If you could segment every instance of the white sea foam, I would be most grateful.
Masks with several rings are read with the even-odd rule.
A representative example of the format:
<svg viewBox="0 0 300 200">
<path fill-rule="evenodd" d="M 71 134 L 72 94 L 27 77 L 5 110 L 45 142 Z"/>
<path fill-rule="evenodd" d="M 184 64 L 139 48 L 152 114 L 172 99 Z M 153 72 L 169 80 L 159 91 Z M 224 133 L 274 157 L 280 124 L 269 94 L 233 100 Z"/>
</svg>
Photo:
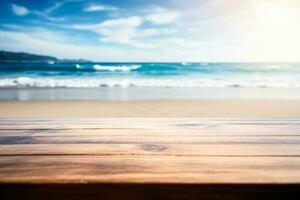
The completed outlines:
<svg viewBox="0 0 300 200">
<path fill-rule="evenodd" d="M 171 87 L 186 87 L 203 88 L 207 87 L 218 88 L 233 87 L 256 88 L 261 88 L 265 87 L 274 88 L 300 88 L 300 82 L 298 79 L 288 78 L 289 77 L 284 78 L 280 77 L 281 78 L 255 78 L 253 77 L 245 79 L 246 78 L 222 78 L 224 79 L 216 78 L 197 78 L 193 77 L 175 78 L 110 78 L 64 78 L 30 77 L 19 77 L 15 78 L 4 78 L 0 79 L 0 87 L 78 87 L 76 88 L 83 87 L 89 88 L 102 87 Z"/>
<path fill-rule="evenodd" d="M 139 69 L 142 66 L 140 65 L 125 65 L 115 66 L 99 65 L 95 64 L 97 65 L 93 65 L 93 67 L 95 70 L 102 71 L 122 71 L 127 72 L 133 70 Z"/>
<path fill-rule="evenodd" d="M 52 65 L 55 64 L 55 61 L 48 61 L 47 63 Z"/>
<path fill-rule="evenodd" d="M 287 64 L 270 64 L 268 65 L 263 65 L 263 69 L 272 70 L 279 70 L 277 71 L 282 70 L 297 70 L 297 68 L 290 69 L 292 68 Z"/>
<path fill-rule="evenodd" d="M 77 64 L 75 65 L 77 69 L 81 69 L 81 65 L 79 64 Z"/>
</svg>

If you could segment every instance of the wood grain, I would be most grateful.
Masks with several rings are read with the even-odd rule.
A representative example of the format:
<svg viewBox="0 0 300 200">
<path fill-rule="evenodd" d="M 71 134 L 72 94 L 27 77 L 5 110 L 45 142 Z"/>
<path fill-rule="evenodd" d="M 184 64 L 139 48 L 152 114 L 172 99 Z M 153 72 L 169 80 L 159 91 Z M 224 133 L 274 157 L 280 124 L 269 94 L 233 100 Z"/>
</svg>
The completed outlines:
<svg viewBox="0 0 300 200">
<path fill-rule="evenodd" d="M 0 182 L 5 183 L 124 183 L 173 183 L 177 184 L 182 183 L 196 184 L 201 183 L 205 184 L 210 183 L 237 183 L 241 184 L 252 183 L 298 183 L 300 176 L 300 157 L 224 157 L 174 156 L 135 156 L 129 155 L 119 156 L 115 155 L 99 156 L 46 156 L 2 156 L 0 159 Z"/>
<path fill-rule="evenodd" d="M 135 144 L 62 144 L 28 144 L 6 145 L 0 145 L 0 156 L 30 156 L 41 155 L 46 156 L 50 155 L 57 156 L 67 156 L 78 155 L 82 156 L 89 155 L 101 156 L 114 155 L 151 156 L 205 156 L 216 156 L 220 157 L 225 156 L 264 157 L 273 157 L 294 156 L 292 157 L 300 156 L 300 144 L 279 144 L 275 145 L 271 144 L 249 144 L 235 145 L 221 144 L 217 145 L 179 144 L 154 144 L 146 142 L 145 143 Z"/>
</svg>

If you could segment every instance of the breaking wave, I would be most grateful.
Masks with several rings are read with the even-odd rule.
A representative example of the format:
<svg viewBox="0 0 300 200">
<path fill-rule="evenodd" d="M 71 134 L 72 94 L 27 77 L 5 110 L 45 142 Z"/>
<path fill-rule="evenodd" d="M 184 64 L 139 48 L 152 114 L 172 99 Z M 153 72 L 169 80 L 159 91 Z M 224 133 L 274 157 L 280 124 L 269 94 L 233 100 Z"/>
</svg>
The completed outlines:
<svg viewBox="0 0 300 200">
<path fill-rule="evenodd" d="M 250 88 L 263 88 L 267 87 L 274 88 L 300 88 L 300 83 L 297 79 L 285 78 L 254 78 L 254 77 L 246 79 L 242 78 L 225 78 L 221 79 L 217 78 L 195 78 L 191 77 L 177 78 L 102 78 L 93 77 L 82 78 L 76 77 L 72 78 L 68 77 L 66 78 L 58 77 L 60 78 L 46 77 L 17 77 L 15 78 L 4 78 L 0 79 L 0 87 L 64 87 L 77 88 L 82 87 L 86 88 L 105 87 L 175 87 L 182 87 L 186 88 L 190 87 L 199 88 L 209 87 L 214 88 L 237 87 Z"/>
<path fill-rule="evenodd" d="M 118 71 L 125 72 L 129 72 L 133 70 L 137 70 L 137 69 L 141 68 L 141 65 L 104 65 L 94 64 L 96 65 L 92 65 L 92 69 L 93 69 L 97 71 L 108 71 L 113 72 Z M 90 66 L 86 66 L 78 64 L 76 64 L 76 68 L 80 70 L 89 69 L 91 69 L 91 67 Z"/>
</svg>

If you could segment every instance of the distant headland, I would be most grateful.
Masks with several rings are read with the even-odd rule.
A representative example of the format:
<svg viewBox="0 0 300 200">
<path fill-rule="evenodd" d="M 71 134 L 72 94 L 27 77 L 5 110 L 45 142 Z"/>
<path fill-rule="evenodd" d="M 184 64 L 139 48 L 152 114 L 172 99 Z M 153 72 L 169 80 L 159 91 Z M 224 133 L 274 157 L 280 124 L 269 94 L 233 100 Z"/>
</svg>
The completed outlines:
<svg viewBox="0 0 300 200">
<path fill-rule="evenodd" d="M 90 62 L 89 60 L 79 59 L 59 59 L 55 57 L 44 55 L 40 55 L 23 52 L 15 52 L 3 51 L 4 50 L 0 51 L 0 62 Z"/>
</svg>

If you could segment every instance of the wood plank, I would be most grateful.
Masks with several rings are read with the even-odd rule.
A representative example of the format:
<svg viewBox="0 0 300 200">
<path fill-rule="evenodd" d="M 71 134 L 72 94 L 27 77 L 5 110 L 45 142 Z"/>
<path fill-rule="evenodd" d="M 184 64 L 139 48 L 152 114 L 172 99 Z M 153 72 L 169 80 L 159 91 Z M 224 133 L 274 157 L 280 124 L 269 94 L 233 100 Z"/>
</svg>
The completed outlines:
<svg viewBox="0 0 300 200">
<path fill-rule="evenodd" d="M 0 136 L 0 145 L 21 144 L 141 144 L 145 143 L 154 144 L 188 144 L 209 145 L 207 144 L 216 145 L 221 145 L 227 144 L 227 145 L 262 144 L 271 144 L 275 145 L 280 144 L 300 144 L 300 137 L 292 137 L 288 136 L 276 137 L 271 136 L 269 137 L 257 137 L 253 136 L 243 137 L 203 137 L 175 137 L 177 136 L 171 137 L 136 136 L 130 136 L 130 134 L 123 136 L 103 136 L 99 135 L 93 136 L 86 135 L 78 136 L 37 136 Z"/>
<path fill-rule="evenodd" d="M 90 129 L 99 127 L 104 128 L 122 128 L 126 127 L 127 129 L 132 128 L 152 128 L 159 125 L 160 128 L 168 128 L 170 127 L 177 128 L 181 127 L 186 128 L 210 128 L 219 127 L 224 128 L 224 125 L 258 125 L 259 127 L 264 126 L 264 127 L 273 126 L 296 125 L 295 127 L 300 124 L 300 120 L 292 119 L 277 119 L 253 120 L 255 119 L 245 120 L 241 119 L 239 120 L 235 119 L 229 120 L 219 120 L 197 119 L 175 118 L 167 119 L 161 118 L 139 119 L 125 119 L 121 118 L 115 119 L 95 119 L 78 119 L 70 120 L 63 119 L 59 120 L 49 119 L 24 120 L 12 119 L 6 119 L 0 120 L 0 129 L 18 128 L 31 129 L 54 128 L 69 129 L 90 128 Z M 15 125 L 13 126 L 7 126 L 9 125 Z"/>
<path fill-rule="evenodd" d="M 67 125 L 65 124 L 72 125 L 106 125 L 104 124 L 116 125 L 120 124 L 129 126 L 134 123 L 135 125 L 140 124 L 145 125 L 150 124 L 159 123 L 159 125 L 166 124 L 177 125 L 175 124 L 182 125 L 190 125 L 188 126 L 203 125 L 215 124 L 224 125 L 268 125 L 290 125 L 294 124 L 299 125 L 300 121 L 299 119 L 286 119 L 282 118 L 268 119 L 221 119 L 189 118 L 100 118 L 100 120 L 96 118 L 85 119 L 78 118 L 80 119 L 13 119 L 15 118 L 9 119 L 0 119 L 0 125 L 8 125 L 12 124 L 27 125 Z"/>
<path fill-rule="evenodd" d="M 147 121 L 151 120 L 170 121 L 188 120 L 199 121 L 243 121 L 249 122 L 256 121 L 274 121 L 272 122 L 279 121 L 299 121 L 300 119 L 298 118 L 246 118 L 204 118 L 206 117 L 200 118 L 183 118 L 179 117 L 171 118 L 164 118 L 166 117 L 161 118 L 157 117 L 153 118 L 149 117 L 150 118 L 122 118 L 124 117 L 116 118 L 65 118 L 14 118 L 6 118 L 0 117 L 0 121 L 2 122 L 11 121 L 25 121 L 29 122 L 30 121 L 39 122 L 43 122 L 56 121 L 60 123 L 61 122 L 79 122 L 77 121 L 86 122 L 97 122 L 97 124 L 100 120 L 101 122 L 106 121 L 112 121 L 116 120 L 120 121 L 121 120 L 126 121 L 130 120 L 135 121 Z"/>
<path fill-rule="evenodd" d="M 178 127 L 170 127 L 164 128 L 157 125 L 151 127 L 135 128 L 129 128 L 123 125 L 123 128 L 109 127 L 102 127 L 99 125 L 95 127 L 60 127 L 53 127 L 45 126 L 41 127 L 32 125 L 32 127 L 22 127 L 12 126 L 6 127 L 7 129 L 0 129 L 0 136 L 10 136 L 29 135 L 34 136 L 53 136 L 76 135 L 123 135 L 127 133 L 133 136 L 135 135 L 156 136 L 201 136 L 210 136 L 214 137 L 221 136 L 247 136 L 251 135 L 255 136 L 280 135 L 285 135 L 300 136 L 300 130 L 299 126 L 292 125 L 286 126 L 276 126 L 240 125 L 228 125 L 209 127 L 198 127 L 194 128 Z"/>
<path fill-rule="evenodd" d="M 158 183 L 165 184 L 169 183 L 208 184 L 237 183 L 241 184 L 250 183 L 260 184 L 299 183 L 300 177 L 300 157 L 274 157 L 270 158 L 262 157 L 203 157 L 153 156 L 143 156 L 139 157 L 127 156 L 65 156 L 61 157 L 53 156 L 6 156 L 0 158 L 0 183 L 123 183 Z"/>
<path fill-rule="evenodd" d="M 134 156 L 208 156 L 213 156 L 217 157 L 228 156 L 261 157 L 287 157 L 285 156 L 293 157 L 300 156 L 300 145 L 296 144 L 263 145 L 246 145 L 248 144 L 240 145 L 205 145 L 183 144 L 168 144 L 156 145 L 149 143 L 143 143 L 139 144 L 62 144 L 37 144 L 29 145 L 31 144 L 23 145 L 0 145 L 0 156 L 33 156 L 35 155 L 40 156 L 55 155 L 53 156 L 79 155 L 83 156 L 87 155 L 89 156 L 93 155 L 98 156 L 119 156 L 123 155 Z"/>
</svg>

